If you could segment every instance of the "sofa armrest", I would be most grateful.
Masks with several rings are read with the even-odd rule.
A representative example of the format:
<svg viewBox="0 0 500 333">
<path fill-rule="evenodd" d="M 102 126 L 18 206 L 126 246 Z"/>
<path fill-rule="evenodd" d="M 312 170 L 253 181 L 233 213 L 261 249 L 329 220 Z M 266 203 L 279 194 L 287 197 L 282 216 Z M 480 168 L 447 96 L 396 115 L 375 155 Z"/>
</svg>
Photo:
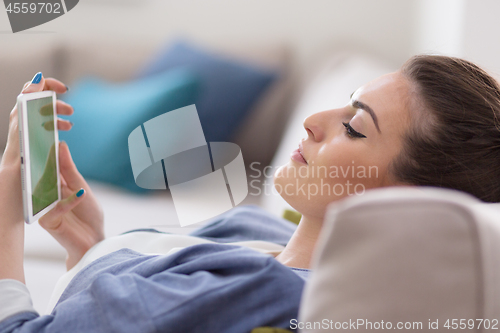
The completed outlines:
<svg viewBox="0 0 500 333">
<path fill-rule="evenodd" d="M 367 192 L 364 196 L 349 199 L 331 207 L 315 255 L 311 279 L 307 284 L 301 306 L 299 322 L 322 322 L 326 319 L 331 324 L 356 322 L 357 330 L 379 329 L 382 322 L 395 328 L 398 323 L 409 325 L 422 325 L 419 329 L 429 330 L 429 324 L 438 321 L 439 329 L 443 329 L 447 320 L 458 319 L 483 319 L 496 320 L 500 318 L 498 279 L 500 251 L 500 225 L 498 217 L 498 207 L 482 203 L 472 197 L 455 191 L 430 188 L 391 188 Z M 304 329 L 305 333 L 316 329 Z"/>
</svg>

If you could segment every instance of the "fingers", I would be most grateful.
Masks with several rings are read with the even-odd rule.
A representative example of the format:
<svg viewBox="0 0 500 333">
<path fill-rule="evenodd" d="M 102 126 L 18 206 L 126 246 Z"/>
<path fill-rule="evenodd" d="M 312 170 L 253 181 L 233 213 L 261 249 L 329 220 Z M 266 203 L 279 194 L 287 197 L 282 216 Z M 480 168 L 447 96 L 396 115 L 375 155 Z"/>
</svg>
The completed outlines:
<svg viewBox="0 0 500 333">
<path fill-rule="evenodd" d="M 68 104 L 61 100 L 57 100 L 56 104 L 57 112 L 58 115 L 72 115 L 74 112 L 74 110 L 72 106 Z"/>
<path fill-rule="evenodd" d="M 51 116 L 53 113 L 53 107 L 52 103 L 48 103 L 50 104 L 43 105 L 40 109 L 39 113 L 43 116 Z"/>
<path fill-rule="evenodd" d="M 73 209 L 82 202 L 85 197 L 85 192 L 83 188 L 73 193 L 73 194 L 57 203 L 57 205 L 39 220 L 39 224 L 46 230 L 56 230 L 60 225 L 62 221 L 62 217 Z"/>
<path fill-rule="evenodd" d="M 60 179 L 61 181 L 61 186 L 62 196 L 65 197 L 66 197 L 70 195 L 70 193 L 65 192 L 70 190 L 68 189 L 67 188 L 67 184 L 63 176 L 61 175 Z"/>
<path fill-rule="evenodd" d="M 40 72 L 33 77 L 32 81 L 26 83 L 23 88 L 22 93 L 28 93 L 37 92 L 45 90 L 50 90 L 54 91 L 59 94 L 67 92 L 69 88 L 65 84 L 58 80 L 51 78 L 44 78 L 42 73 Z"/>
<path fill-rule="evenodd" d="M 45 83 L 45 79 L 42 74 L 41 72 L 40 72 L 35 75 L 30 83 L 23 88 L 22 93 L 25 94 L 30 93 L 43 91 L 43 90 Z"/>
<path fill-rule="evenodd" d="M 1 163 L 2 166 L 18 163 L 15 161 L 19 161 L 19 145 L 18 122 L 18 112 L 17 105 L 15 105 L 10 114 L 8 139 Z M 32 93 L 47 90 L 52 90 L 58 93 L 64 93 L 68 91 L 68 87 L 58 80 L 50 78 L 44 78 L 42 73 L 40 72 L 34 76 L 32 80 L 26 83 L 23 88 L 21 93 Z M 57 113 L 63 115 L 71 115 L 73 112 L 73 107 L 62 101 L 57 101 Z M 58 120 L 57 125 L 59 129 L 65 131 L 71 129 L 72 123 L 66 120 Z M 53 130 L 54 123 L 50 124 L 45 124 L 49 129 L 51 125 Z M 44 113 L 50 110 L 42 108 L 41 112 Z"/>
<path fill-rule="evenodd" d="M 62 115 L 72 115 L 74 111 L 73 107 L 70 105 L 61 100 L 57 100 L 56 103 L 57 114 Z M 53 106 L 51 103 L 41 107 L 39 113 L 43 116 L 49 116 L 53 114 Z"/>
<path fill-rule="evenodd" d="M 68 186 L 71 190 L 75 190 L 81 188 L 88 188 L 87 184 L 82 175 L 78 171 L 76 166 L 73 161 L 68 147 L 66 142 L 62 141 L 59 146 L 59 163 L 61 175 L 63 176 Z"/>
<path fill-rule="evenodd" d="M 68 131 L 72 128 L 73 124 L 73 123 L 67 120 L 63 119 L 57 119 L 57 122 L 58 130 L 63 131 Z M 54 121 L 50 120 L 52 121 L 49 121 L 42 123 L 42 128 L 43 126 L 45 130 L 49 131 L 53 131 L 54 129 Z"/>
<path fill-rule="evenodd" d="M 65 84 L 58 80 L 53 78 L 48 78 L 46 79 L 45 80 L 45 85 L 43 90 L 50 90 L 54 91 L 59 94 L 65 93 L 68 91 L 68 87 Z"/>
<path fill-rule="evenodd" d="M 57 120 L 58 130 L 63 131 L 68 131 L 72 128 L 73 124 L 71 121 L 60 119 Z"/>
</svg>

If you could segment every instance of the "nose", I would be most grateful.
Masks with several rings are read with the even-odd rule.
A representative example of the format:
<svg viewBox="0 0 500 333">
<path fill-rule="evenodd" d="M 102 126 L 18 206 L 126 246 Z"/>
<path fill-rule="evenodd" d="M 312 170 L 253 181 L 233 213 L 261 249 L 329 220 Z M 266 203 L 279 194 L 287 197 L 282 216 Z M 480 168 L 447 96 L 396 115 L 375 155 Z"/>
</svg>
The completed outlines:
<svg viewBox="0 0 500 333">
<path fill-rule="evenodd" d="M 309 137 L 315 141 L 319 142 L 323 140 L 325 136 L 327 127 L 330 121 L 331 116 L 331 110 L 327 111 L 324 111 L 316 113 L 310 116 L 305 119 L 303 125 L 308 134 Z"/>
</svg>

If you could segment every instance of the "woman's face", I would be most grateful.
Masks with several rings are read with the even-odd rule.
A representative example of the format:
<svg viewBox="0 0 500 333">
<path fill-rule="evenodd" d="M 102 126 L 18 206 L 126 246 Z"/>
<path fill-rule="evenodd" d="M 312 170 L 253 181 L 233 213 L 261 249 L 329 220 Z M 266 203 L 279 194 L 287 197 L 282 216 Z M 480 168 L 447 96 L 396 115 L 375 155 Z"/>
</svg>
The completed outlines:
<svg viewBox="0 0 500 333">
<path fill-rule="evenodd" d="M 389 173 L 389 164 L 401 151 L 403 135 L 409 126 L 409 112 L 407 107 L 409 96 L 409 83 L 398 71 L 383 76 L 363 86 L 354 92 L 348 105 L 342 108 L 319 112 L 305 119 L 304 126 L 308 136 L 300 142 L 297 149 L 291 155 L 290 161 L 276 172 L 274 181 L 276 189 L 289 204 L 304 215 L 322 219 L 329 202 L 353 195 L 362 195 L 366 189 L 393 185 L 397 185 Z"/>
</svg>

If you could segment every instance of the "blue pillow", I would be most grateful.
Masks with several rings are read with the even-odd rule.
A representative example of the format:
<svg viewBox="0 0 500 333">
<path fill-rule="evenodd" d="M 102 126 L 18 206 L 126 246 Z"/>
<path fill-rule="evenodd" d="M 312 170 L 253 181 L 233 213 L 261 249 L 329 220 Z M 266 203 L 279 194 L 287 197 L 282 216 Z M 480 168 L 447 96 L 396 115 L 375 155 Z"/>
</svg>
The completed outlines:
<svg viewBox="0 0 500 333">
<path fill-rule="evenodd" d="M 200 79 L 200 93 L 196 101 L 196 105 L 205 136 L 208 141 L 230 141 L 232 135 L 249 110 L 262 94 L 278 76 L 278 73 L 266 70 L 250 65 L 221 57 L 207 52 L 197 47 L 182 41 L 178 41 L 169 46 L 153 59 L 142 71 L 139 76 L 146 77 L 180 66 L 185 66 L 194 72 Z"/>
<path fill-rule="evenodd" d="M 60 139 L 66 141 L 69 147 L 76 166 L 84 177 L 117 185 L 136 192 L 142 192 L 146 191 L 135 184 L 128 151 L 128 137 L 133 129 L 150 119 L 169 111 L 193 104 L 198 90 L 198 78 L 186 69 L 177 69 L 131 82 L 116 84 L 93 78 L 82 79 L 63 99 L 74 107 L 75 113 L 69 118 L 74 124 L 72 130 L 68 132 L 60 132 Z"/>
</svg>

